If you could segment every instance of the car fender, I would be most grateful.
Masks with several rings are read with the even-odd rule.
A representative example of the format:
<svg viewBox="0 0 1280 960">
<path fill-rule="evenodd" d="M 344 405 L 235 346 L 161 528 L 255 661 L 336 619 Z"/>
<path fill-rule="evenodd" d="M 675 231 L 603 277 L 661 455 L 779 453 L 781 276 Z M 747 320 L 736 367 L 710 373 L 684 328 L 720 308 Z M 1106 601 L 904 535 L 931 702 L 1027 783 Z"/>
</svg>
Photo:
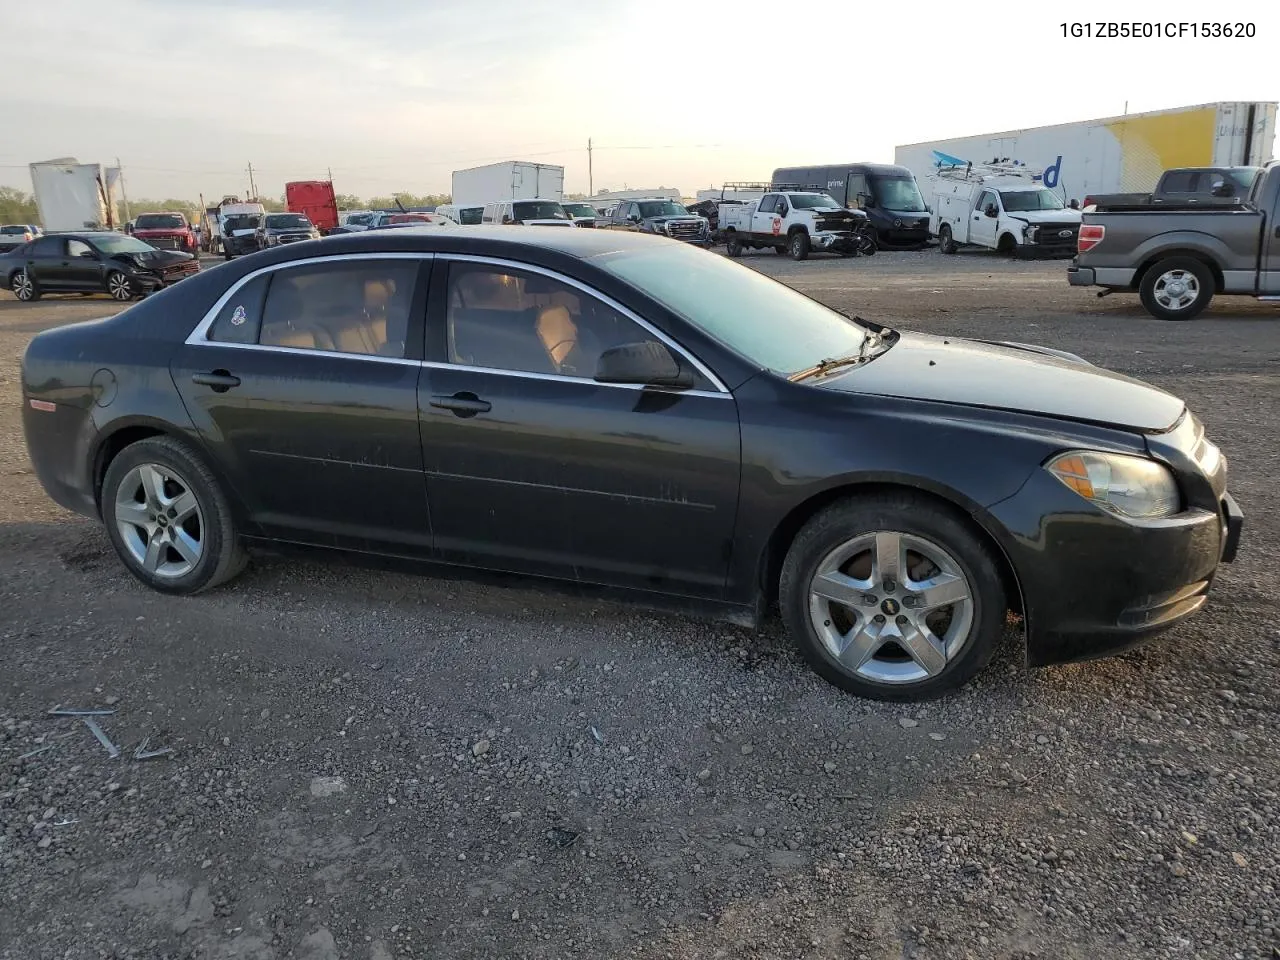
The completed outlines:
<svg viewBox="0 0 1280 960">
<path fill-rule="evenodd" d="M 1172 256 L 1189 255 L 1207 260 L 1220 271 L 1234 259 L 1230 249 L 1219 237 L 1200 231 L 1183 230 L 1162 233 L 1144 240 L 1133 251 L 1131 262 L 1142 264 Z"/>
</svg>

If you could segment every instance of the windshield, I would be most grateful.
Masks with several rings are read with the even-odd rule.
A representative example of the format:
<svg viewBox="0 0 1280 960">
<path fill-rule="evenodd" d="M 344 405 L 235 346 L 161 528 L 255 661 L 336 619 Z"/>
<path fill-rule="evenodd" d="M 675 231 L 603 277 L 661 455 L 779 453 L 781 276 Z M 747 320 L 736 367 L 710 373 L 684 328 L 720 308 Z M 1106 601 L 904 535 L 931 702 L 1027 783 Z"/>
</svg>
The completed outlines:
<svg viewBox="0 0 1280 960">
<path fill-rule="evenodd" d="M 781 283 L 723 257 L 709 256 L 696 248 L 675 244 L 658 249 L 642 248 L 608 253 L 591 258 L 595 265 L 639 289 L 754 364 L 784 375 L 791 375 L 822 360 L 856 354 L 867 336 L 864 327 Z"/>
<path fill-rule="evenodd" d="M 0 234 L 19 234 L 24 235 L 28 232 L 28 228 L 22 225 L 8 225 L 4 226 L 0 226 Z"/>
<path fill-rule="evenodd" d="M 664 216 L 683 216 L 688 215 L 688 210 L 682 205 L 673 201 L 645 201 L 637 204 L 641 216 L 645 218 Z"/>
<path fill-rule="evenodd" d="M 530 202 L 518 202 L 513 204 L 513 217 L 518 220 L 559 219 L 564 220 L 571 219 L 559 202 L 550 201 L 534 201 Z"/>
<path fill-rule="evenodd" d="M 347 217 L 346 225 L 367 225 L 372 221 L 375 215 L 371 213 L 367 214 L 353 214 Z"/>
<path fill-rule="evenodd" d="M 109 256 L 118 254 L 135 253 L 156 253 L 156 248 L 138 239 L 123 235 L 110 235 L 85 237 L 89 243 L 102 253 Z"/>
<path fill-rule="evenodd" d="M 256 229 L 259 222 L 259 217 L 255 215 L 234 215 L 226 217 L 225 224 L 225 229 L 229 231 L 252 229 Z"/>
<path fill-rule="evenodd" d="M 459 209 L 458 214 L 459 223 L 463 225 L 479 225 L 482 221 L 483 207 L 468 207 Z"/>
<path fill-rule="evenodd" d="M 1043 210 L 1059 210 L 1064 209 L 1064 204 L 1058 196 L 1047 188 L 1042 188 L 1037 190 L 1001 191 L 1000 196 L 1005 212 L 1021 212 Z"/>
<path fill-rule="evenodd" d="M 265 229 L 311 229 L 312 225 L 306 216 L 298 214 L 274 214 L 266 216 L 264 225 Z"/>
<path fill-rule="evenodd" d="M 177 214 L 144 214 L 137 217 L 135 224 L 135 229 L 184 229 L 187 225 L 183 217 Z"/>
<path fill-rule="evenodd" d="M 873 177 L 869 178 L 875 202 L 883 209 L 901 212 L 926 212 L 926 207 L 916 181 L 912 178 L 894 177 Z"/>
<path fill-rule="evenodd" d="M 840 205 L 832 198 L 824 194 L 789 194 L 788 198 L 793 209 L 808 209 L 837 207 Z"/>
<path fill-rule="evenodd" d="M 562 205 L 566 212 L 575 217 L 589 217 L 593 218 L 597 216 L 596 211 L 589 204 L 583 203 L 567 203 Z"/>
</svg>

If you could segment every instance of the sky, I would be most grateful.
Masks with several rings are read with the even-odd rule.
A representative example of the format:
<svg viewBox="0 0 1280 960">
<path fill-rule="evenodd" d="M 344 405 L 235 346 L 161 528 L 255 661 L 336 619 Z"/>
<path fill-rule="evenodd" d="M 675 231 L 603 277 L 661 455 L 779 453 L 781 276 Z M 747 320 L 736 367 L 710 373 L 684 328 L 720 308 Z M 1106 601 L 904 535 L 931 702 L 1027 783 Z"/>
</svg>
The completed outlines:
<svg viewBox="0 0 1280 960">
<path fill-rule="evenodd" d="M 709 0 L 110 0 L 5 3 L 0 25 L 0 184 L 31 190 L 27 163 L 59 157 L 123 165 L 129 195 L 159 199 L 246 195 L 250 162 L 260 195 L 279 196 L 287 180 L 333 177 L 337 191 L 366 197 L 403 190 L 418 194 L 449 192 L 451 170 L 514 158 L 564 165 L 568 192 L 662 186 L 693 192 L 725 181 L 767 179 L 776 166 L 851 161 L 893 162 L 894 145 L 1108 116 L 1218 101 L 1280 99 L 1280 76 L 1274 68 L 1280 4 L 1243 0 L 1219 7 L 1201 2 L 1035 2 L 1002 4 L 806 2 L 790 20 L 785 5 Z M 1221 10 L 1256 27 L 1256 39 L 1064 39 L 1062 21 L 1199 21 Z M 595 146 L 589 175 L 587 139 Z"/>
</svg>

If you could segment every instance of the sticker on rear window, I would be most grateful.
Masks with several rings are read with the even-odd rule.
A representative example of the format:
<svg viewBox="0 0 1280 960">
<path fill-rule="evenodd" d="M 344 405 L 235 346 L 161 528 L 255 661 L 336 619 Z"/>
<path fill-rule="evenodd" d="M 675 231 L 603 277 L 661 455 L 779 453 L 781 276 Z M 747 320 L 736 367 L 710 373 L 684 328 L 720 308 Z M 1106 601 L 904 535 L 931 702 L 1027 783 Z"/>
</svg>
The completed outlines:
<svg viewBox="0 0 1280 960">
<path fill-rule="evenodd" d="M 237 305 L 234 310 L 230 321 L 232 325 L 239 326 L 246 322 L 246 312 L 243 305 Z"/>
</svg>

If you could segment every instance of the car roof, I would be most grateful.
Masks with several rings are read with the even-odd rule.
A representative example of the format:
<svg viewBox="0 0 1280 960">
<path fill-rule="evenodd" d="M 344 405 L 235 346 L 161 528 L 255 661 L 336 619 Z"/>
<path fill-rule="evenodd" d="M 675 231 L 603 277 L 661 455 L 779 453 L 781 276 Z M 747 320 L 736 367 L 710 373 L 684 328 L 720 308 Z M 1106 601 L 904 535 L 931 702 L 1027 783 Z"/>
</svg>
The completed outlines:
<svg viewBox="0 0 1280 960">
<path fill-rule="evenodd" d="M 445 230 L 436 225 L 422 224 L 389 231 L 358 232 L 336 235 L 315 242 L 316 246 L 305 244 L 288 245 L 275 254 L 282 261 L 301 258 L 305 247 L 307 256 L 329 255 L 345 253 L 415 252 L 463 253 L 494 256 L 519 256 L 522 251 L 547 250 L 583 259 L 614 251 L 651 248 L 655 243 L 664 244 L 668 241 L 634 232 L 567 229 L 540 229 L 536 227 L 477 225 L 455 230 Z M 315 248 L 324 244 L 322 254 Z"/>
</svg>

